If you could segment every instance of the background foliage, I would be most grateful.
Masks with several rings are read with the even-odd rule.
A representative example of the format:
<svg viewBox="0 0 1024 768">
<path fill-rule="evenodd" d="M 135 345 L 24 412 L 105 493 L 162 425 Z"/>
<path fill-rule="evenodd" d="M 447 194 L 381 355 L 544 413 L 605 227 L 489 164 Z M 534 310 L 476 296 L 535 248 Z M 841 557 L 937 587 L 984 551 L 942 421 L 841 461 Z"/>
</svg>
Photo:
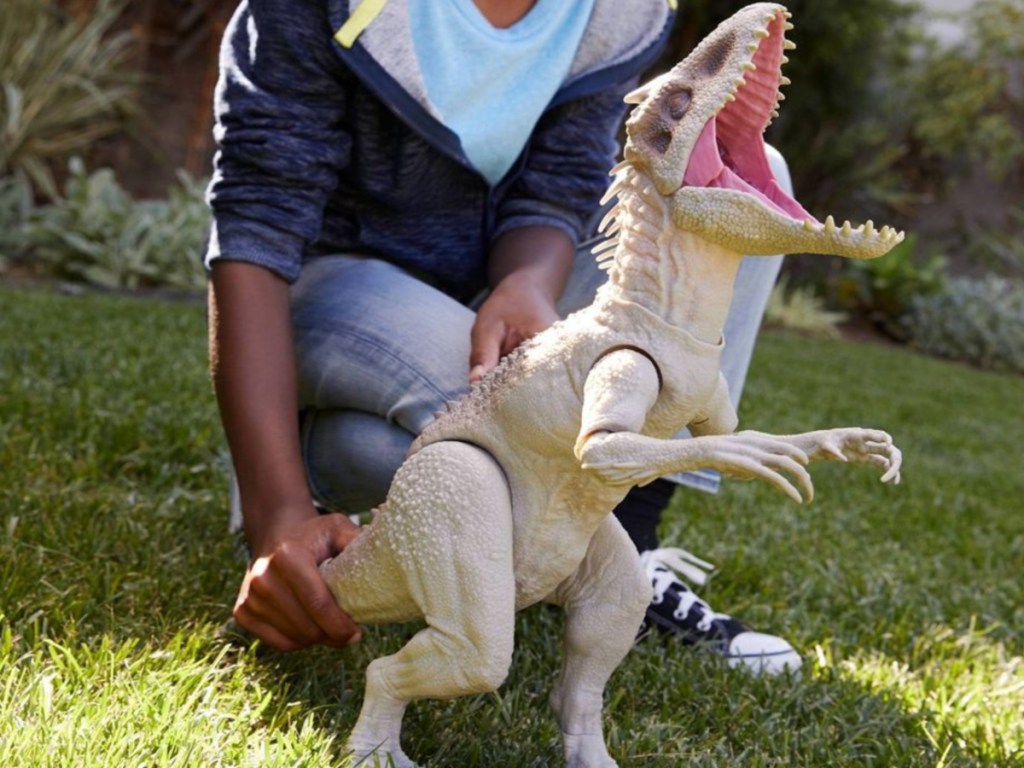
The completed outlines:
<svg viewBox="0 0 1024 768">
<path fill-rule="evenodd" d="M 128 55 L 132 39 L 128 33 L 111 31 L 122 7 L 118 0 L 100 0 L 91 15 L 77 21 L 60 11 L 53 3 L 36 0 L 5 0 L 0 37 L 0 176 L 11 175 L 31 183 L 48 198 L 59 197 L 51 162 L 63 163 L 66 158 L 123 128 L 131 111 L 139 80 L 129 68 Z"/>
<path fill-rule="evenodd" d="M 794 255 L 786 263 L 787 284 L 771 307 L 777 321 L 817 330 L 833 328 L 839 317 L 870 323 L 893 338 L 947 354 L 967 349 L 954 329 L 967 326 L 944 321 L 926 329 L 927 306 L 974 307 L 946 294 L 952 275 L 977 279 L 991 272 L 1010 280 L 1013 293 L 1024 275 L 1024 0 L 978 0 L 958 21 L 963 38 L 942 44 L 930 37 L 917 6 L 903 0 L 789 0 L 797 27 L 790 34 L 799 46 L 785 70 L 795 83 L 767 137 L 787 156 L 799 198 L 816 214 L 892 223 L 913 233 L 897 251 L 876 262 L 857 264 Z M 89 152 L 68 167 L 65 161 L 125 124 L 139 80 L 132 72 L 136 39 L 118 30 L 125 18 L 115 0 L 98 0 L 90 13 L 65 14 L 54 1 L 10 0 L 0 35 L 0 112 L 4 133 L 0 162 L 0 268 L 6 266 L 107 287 L 132 288 L 163 285 L 186 290 L 201 288 L 204 279 L 198 264 L 208 218 L 201 201 L 201 182 L 180 173 L 158 201 L 136 200 L 126 189 L 132 182 L 104 168 L 89 172 Z M 683 5 L 669 50 L 655 69 L 670 67 L 718 22 L 745 4 L 745 0 L 692 0 Z M 184 2 L 192 19 L 209 19 L 208 41 L 214 42 L 228 1 Z M 1011 328 L 1023 322 L 1013 301 L 990 301 L 991 323 Z M 976 364 L 991 364 L 990 355 L 969 355 Z M 208 100 L 211 77 L 196 94 Z M 988 291 L 994 283 L 981 282 L 972 291 Z M 957 336 L 938 345 L 935 334 Z M 965 283 L 956 283 L 957 296 L 965 295 Z M 56 177 L 67 176 L 62 195 Z M 141 3 L 152 12 L 155 0 Z"/>
<path fill-rule="evenodd" d="M 907 318 L 908 334 L 916 348 L 926 353 L 957 360 L 964 360 L 986 368 L 1024 373 L 1024 282 L 989 275 L 983 278 L 954 278 L 944 292 L 915 296 Z"/>
<path fill-rule="evenodd" d="M 88 175 L 81 160 L 72 159 L 63 197 L 54 203 L 36 208 L 25 218 L 18 244 L 23 259 L 57 277 L 109 288 L 132 288 L 162 286 L 178 289 L 199 291 L 205 286 L 206 278 L 201 259 L 210 217 L 204 198 L 204 185 L 180 171 L 178 186 L 170 189 L 166 200 L 136 201 L 119 185 L 110 169 L 101 169 Z"/>
</svg>

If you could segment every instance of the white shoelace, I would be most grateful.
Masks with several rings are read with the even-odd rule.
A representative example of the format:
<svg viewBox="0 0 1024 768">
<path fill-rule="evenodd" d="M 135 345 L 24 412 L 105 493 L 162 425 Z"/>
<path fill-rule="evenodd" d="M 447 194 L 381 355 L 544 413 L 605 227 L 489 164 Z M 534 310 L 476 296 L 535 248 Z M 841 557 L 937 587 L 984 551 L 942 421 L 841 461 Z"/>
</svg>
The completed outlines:
<svg viewBox="0 0 1024 768">
<path fill-rule="evenodd" d="M 698 585 L 704 585 L 707 580 L 707 572 L 714 569 L 713 565 L 680 548 L 661 548 L 641 553 L 641 562 L 652 583 L 653 591 L 652 604 L 661 604 L 667 590 L 674 584 L 681 582 L 676 573 Z M 700 606 L 703 615 L 697 626 L 698 630 L 704 632 L 709 631 L 713 620 L 732 618 L 727 614 L 716 612 L 690 588 L 683 583 L 679 603 L 673 614 L 677 620 L 683 620 L 694 605 Z"/>
</svg>

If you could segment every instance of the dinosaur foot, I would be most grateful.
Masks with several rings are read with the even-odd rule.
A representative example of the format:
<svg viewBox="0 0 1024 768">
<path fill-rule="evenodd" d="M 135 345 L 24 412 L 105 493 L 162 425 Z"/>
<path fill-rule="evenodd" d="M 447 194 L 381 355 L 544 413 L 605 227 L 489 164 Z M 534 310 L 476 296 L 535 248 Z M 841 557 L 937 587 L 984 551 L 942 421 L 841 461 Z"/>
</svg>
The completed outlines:
<svg viewBox="0 0 1024 768">
<path fill-rule="evenodd" d="M 617 762 L 609 755 L 602 736 L 598 734 L 592 734 L 576 735 L 563 733 L 563 741 L 567 768 L 617 768 Z"/>
<path fill-rule="evenodd" d="M 347 745 L 352 754 L 351 765 L 355 768 L 420 768 L 420 766 L 408 757 L 401 749 L 397 742 L 389 739 L 374 744 L 356 743 L 350 739 Z"/>
</svg>

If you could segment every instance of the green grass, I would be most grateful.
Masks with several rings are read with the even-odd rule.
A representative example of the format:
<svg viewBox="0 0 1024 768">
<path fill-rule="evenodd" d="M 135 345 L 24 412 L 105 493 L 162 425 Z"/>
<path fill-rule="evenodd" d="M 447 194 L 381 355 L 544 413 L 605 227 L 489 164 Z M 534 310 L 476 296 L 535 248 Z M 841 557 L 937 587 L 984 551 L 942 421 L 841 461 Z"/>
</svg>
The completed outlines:
<svg viewBox="0 0 1024 768">
<path fill-rule="evenodd" d="M 866 467 L 815 466 L 818 499 L 798 507 L 765 486 L 733 483 L 718 497 L 679 492 L 665 526 L 666 543 L 683 545 L 720 566 L 705 593 L 714 605 L 791 639 L 806 658 L 803 675 L 766 680 L 729 670 L 712 658 L 653 641 L 633 652 L 613 678 L 605 717 L 612 751 L 622 766 L 1024 766 L 1024 593 L 1024 461 L 1024 380 L 914 356 L 901 349 L 766 334 L 754 362 L 742 416 L 745 426 L 783 432 L 846 424 L 878 425 L 891 431 L 905 452 L 904 484 L 884 487 Z M 287 656 L 223 640 L 216 630 L 228 615 L 242 567 L 226 529 L 222 442 L 205 365 L 204 309 L 195 305 L 2 289 L 0 293 L 0 766 L 344 766 L 344 737 L 358 710 L 363 670 L 371 658 L 399 647 L 412 628 L 370 628 L 362 646 L 344 653 L 320 649 Z M 529 610 L 519 618 L 519 644 L 510 680 L 497 694 L 413 705 L 406 730 L 407 750 L 430 766 L 557 766 L 561 754 L 545 700 L 557 657 L 558 616 L 548 610 Z"/>
</svg>

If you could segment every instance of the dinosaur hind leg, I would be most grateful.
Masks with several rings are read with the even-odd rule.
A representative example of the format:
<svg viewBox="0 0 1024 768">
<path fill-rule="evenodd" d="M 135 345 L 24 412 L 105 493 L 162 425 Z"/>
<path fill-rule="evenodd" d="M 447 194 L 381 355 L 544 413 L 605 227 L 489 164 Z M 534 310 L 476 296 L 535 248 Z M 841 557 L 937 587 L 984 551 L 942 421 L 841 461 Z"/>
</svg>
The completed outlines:
<svg viewBox="0 0 1024 768">
<path fill-rule="evenodd" d="M 357 765 L 391 761 L 399 768 L 413 767 L 398 745 L 403 710 L 410 701 L 423 698 L 445 698 L 493 690 L 505 679 L 511 662 L 514 634 L 515 582 L 513 573 L 511 499 L 504 473 L 488 453 L 466 443 L 444 442 L 424 447 L 403 465 L 388 496 L 388 520 L 382 520 L 381 531 L 405 572 L 409 594 L 420 609 L 428 625 L 395 654 L 374 660 L 367 668 L 363 709 L 348 742 Z"/>
<path fill-rule="evenodd" d="M 584 559 L 574 574 L 559 586 L 549 600 L 564 607 L 566 614 L 563 665 L 550 699 L 562 732 L 567 765 L 571 768 L 613 768 L 617 765 L 606 750 L 601 722 L 603 690 L 612 673 L 631 648 L 651 597 L 650 584 L 641 567 L 636 549 L 617 520 L 610 515 L 595 533 Z"/>
</svg>

